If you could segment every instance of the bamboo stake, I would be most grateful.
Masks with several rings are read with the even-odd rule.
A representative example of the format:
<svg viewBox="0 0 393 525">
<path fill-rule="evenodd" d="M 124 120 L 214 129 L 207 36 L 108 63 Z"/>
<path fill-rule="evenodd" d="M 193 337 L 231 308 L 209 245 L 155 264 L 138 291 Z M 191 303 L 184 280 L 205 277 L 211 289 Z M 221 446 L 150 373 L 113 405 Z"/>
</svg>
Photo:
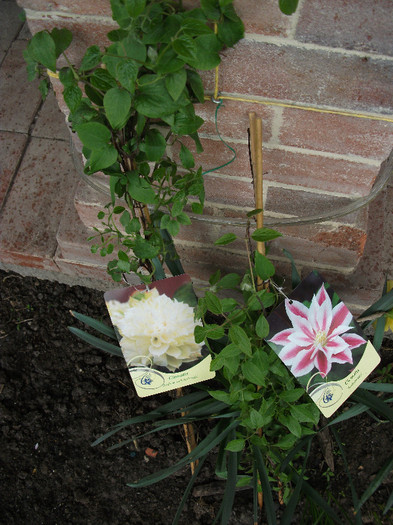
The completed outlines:
<svg viewBox="0 0 393 525">
<path fill-rule="evenodd" d="M 184 423 L 183 426 L 188 453 L 192 452 L 195 448 L 197 446 L 196 441 L 194 427 L 192 423 Z M 191 473 L 194 474 L 195 469 L 198 464 L 198 460 L 194 461 L 196 462 L 191 462 L 190 465 Z M 181 387 L 176 390 L 177 397 L 181 397 L 183 394 Z M 181 412 L 182 418 L 188 414 L 185 412 Z"/>
</svg>

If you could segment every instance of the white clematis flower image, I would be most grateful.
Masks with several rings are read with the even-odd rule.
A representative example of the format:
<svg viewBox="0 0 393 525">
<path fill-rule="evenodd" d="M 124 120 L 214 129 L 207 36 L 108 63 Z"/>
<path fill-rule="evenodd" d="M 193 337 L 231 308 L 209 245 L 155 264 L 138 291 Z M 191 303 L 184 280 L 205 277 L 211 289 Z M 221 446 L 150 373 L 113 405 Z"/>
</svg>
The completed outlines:
<svg viewBox="0 0 393 525">
<path fill-rule="evenodd" d="M 201 357 L 201 351 L 203 344 L 196 343 L 194 337 L 195 326 L 202 325 L 201 321 L 195 321 L 193 308 L 186 304 L 159 293 L 157 288 L 144 292 L 139 292 L 130 297 L 126 304 L 115 300 L 108 301 L 107 305 L 113 322 L 121 335 L 120 344 L 127 364 L 138 365 L 136 364 L 164 366 L 172 372 L 179 368 L 184 362 L 191 362 Z"/>
</svg>

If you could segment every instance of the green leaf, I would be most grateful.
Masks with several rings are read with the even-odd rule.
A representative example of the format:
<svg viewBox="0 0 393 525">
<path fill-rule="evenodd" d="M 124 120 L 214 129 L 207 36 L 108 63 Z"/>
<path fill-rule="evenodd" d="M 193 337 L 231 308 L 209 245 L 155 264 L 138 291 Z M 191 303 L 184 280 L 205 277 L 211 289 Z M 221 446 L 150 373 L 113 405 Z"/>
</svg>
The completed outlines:
<svg viewBox="0 0 393 525">
<path fill-rule="evenodd" d="M 296 388 L 288 390 L 283 390 L 279 395 L 280 399 L 284 401 L 290 402 L 294 402 L 301 398 L 305 392 L 304 389 L 300 388 Z"/>
<path fill-rule="evenodd" d="M 269 326 L 268 322 L 263 314 L 262 313 L 258 319 L 255 326 L 255 330 L 257 335 L 262 339 L 268 336 L 269 332 Z"/>
<path fill-rule="evenodd" d="M 102 55 L 100 50 L 97 45 L 92 45 L 94 46 L 89 47 L 86 52 L 81 62 L 80 71 L 85 71 L 90 70 L 94 68 L 100 64 Z"/>
<path fill-rule="evenodd" d="M 113 87 L 116 87 L 117 85 L 115 78 L 105 69 L 99 68 L 94 71 L 94 73 L 90 75 L 90 81 L 93 86 L 99 90 L 106 92 L 108 90 Z"/>
<path fill-rule="evenodd" d="M 244 34 L 244 25 L 242 21 L 236 14 L 232 4 L 226 8 L 225 15 L 218 25 L 218 31 L 217 33 L 219 38 L 227 47 L 231 47 L 235 45 L 239 40 L 243 38 Z M 230 18 L 226 15 L 232 14 Z M 231 9 L 231 13 L 228 11 Z"/>
<path fill-rule="evenodd" d="M 204 89 L 201 77 L 200 76 L 197 72 L 191 69 L 187 69 L 187 79 L 190 85 L 192 91 L 197 99 L 200 103 L 204 103 Z"/>
<path fill-rule="evenodd" d="M 50 70 L 56 73 L 56 48 L 55 43 L 53 39 L 48 32 L 42 31 L 35 34 L 31 40 L 28 48 L 28 52 L 30 56 Z"/>
<path fill-rule="evenodd" d="M 146 0 L 127 0 L 125 4 L 128 13 L 133 19 L 141 14 L 142 14 L 145 9 L 146 4 Z"/>
<path fill-rule="evenodd" d="M 296 268 L 295 262 L 290 252 L 289 252 L 285 249 L 283 249 L 283 254 L 284 252 L 285 256 L 289 258 L 291 263 L 291 274 L 292 288 L 294 289 L 301 281 L 300 275 L 299 274 Z"/>
<path fill-rule="evenodd" d="M 245 446 L 245 440 L 243 439 L 234 439 L 230 441 L 229 441 L 224 449 L 232 452 L 239 452 L 243 450 Z"/>
<path fill-rule="evenodd" d="M 214 242 L 214 245 L 226 245 L 230 243 L 235 241 L 237 238 L 237 236 L 235 234 L 231 233 L 227 233 L 222 236 Z"/>
<path fill-rule="evenodd" d="M 77 109 L 82 99 L 82 92 L 80 88 L 78 86 L 74 85 L 70 85 L 65 88 L 63 92 L 64 101 L 65 101 L 67 105 L 71 112 L 72 113 Z"/>
<path fill-rule="evenodd" d="M 175 112 L 178 108 L 178 102 L 173 101 L 165 86 L 165 80 L 153 74 L 149 74 L 142 76 L 139 80 L 139 87 L 136 93 L 135 104 L 137 111 L 148 117 L 155 118 L 159 118 Z"/>
<path fill-rule="evenodd" d="M 288 429 L 291 433 L 292 434 L 298 438 L 300 438 L 302 434 L 302 432 L 301 427 L 299 423 L 293 416 L 289 415 L 279 414 L 278 419 L 282 425 L 283 425 L 288 428 Z"/>
<path fill-rule="evenodd" d="M 150 129 L 146 135 L 144 142 L 141 143 L 140 149 L 146 153 L 147 159 L 148 161 L 157 162 L 161 160 L 165 152 L 166 148 L 166 143 L 165 139 L 160 132 L 156 129 Z"/>
<path fill-rule="evenodd" d="M 220 42 L 215 34 L 206 34 L 198 37 L 194 40 L 195 44 L 196 58 L 187 60 L 189 64 L 196 69 L 203 70 L 208 70 L 213 69 L 218 66 L 221 60 L 218 53 L 221 48 Z"/>
<path fill-rule="evenodd" d="M 385 478 L 389 475 L 393 468 L 393 454 L 389 456 L 389 457 L 377 474 L 373 480 L 364 492 L 355 508 L 355 512 L 358 512 L 363 504 L 365 503 L 378 488 Z"/>
<path fill-rule="evenodd" d="M 105 112 L 110 124 L 115 130 L 120 129 L 124 126 L 128 119 L 131 105 L 131 96 L 126 90 L 116 87 L 114 87 L 107 91 L 103 100 Z"/>
<path fill-rule="evenodd" d="M 235 495 L 237 478 L 238 458 L 238 453 L 230 451 L 228 459 L 228 469 L 227 480 L 223 497 L 222 503 L 220 509 L 222 508 L 221 521 L 221 525 L 227 525 L 230 519 L 232 511 Z"/>
<path fill-rule="evenodd" d="M 183 91 L 185 87 L 187 79 L 187 74 L 185 69 L 180 69 L 179 71 L 172 73 L 168 74 L 165 78 L 165 84 L 168 91 L 174 101 L 178 100 L 179 97 Z"/>
<path fill-rule="evenodd" d="M 257 446 L 253 445 L 253 454 L 256 461 L 257 468 L 258 470 L 264 498 L 264 504 L 266 511 L 268 525 L 276 525 L 276 517 L 271 488 L 269 481 L 268 476 L 261 451 Z"/>
<path fill-rule="evenodd" d="M 172 127 L 173 132 L 177 135 L 190 135 L 197 131 L 204 121 L 201 117 L 195 115 L 195 111 L 192 104 L 188 104 L 187 106 L 181 108 L 176 112 L 175 117 L 174 123 Z"/>
<path fill-rule="evenodd" d="M 141 259 L 150 259 L 158 255 L 159 251 L 159 248 L 153 245 L 147 240 L 139 236 L 135 239 L 135 244 L 133 249 L 135 256 Z"/>
<path fill-rule="evenodd" d="M 127 173 L 128 186 L 128 190 L 132 198 L 139 202 L 146 204 L 154 204 L 156 200 L 156 196 L 154 191 L 150 184 L 144 179 L 140 177 L 137 172 L 133 171 Z"/>
<path fill-rule="evenodd" d="M 240 283 L 241 279 L 241 275 L 234 273 L 229 273 L 219 280 L 216 285 L 218 290 L 219 289 L 233 289 L 237 288 Z"/>
<path fill-rule="evenodd" d="M 251 236 L 253 240 L 257 241 L 258 242 L 266 242 L 274 239 L 278 237 L 282 236 L 282 234 L 274 230 L 266 228 L 259 228 L 253 232 Z"/>
<path fill-rule="evenodd" d="M 111 166 L 116 162 L 118 157 L 118 153 L 115 147 L 111 144 L 105 144 L 99 149 L 92 151 L 88 159 L 88 163 L 92 172 L 100 171 Z"/>
<path fill-rule="evenodd" d="M 117 47 L 118 53 L 121 56 L 123 56 L 123 50 L 127 57 L 132 59 L 136 61 L 141 65 L 146 61 L 147 52 L 145 44 L 144 44 L 131 33 L 125 39 L 121 41 Z"/>
<path fill-rule="evenodd" d="M 221 339 L 224 336 L 225 332 L 223 327 L 215 324 L 208 324 L 204 326 L 196 326 L 194 333 L 196 342 L 199 343 L 203 342 L 207 338 L 215 340 Z"/>
<path fill-rule="evenodd" d="M 84 146 L 92 150 L 99 149 L 107 145 L 111 139 L 111 133 L 109 129 L 101 123 L 95 122 L 88 122 L 79 125 L 75 128 L 79 137 L 82 142 Z"/>
<path fill-rule="evenodd" d="M 188 148 L 182 144 L 181 143 L 181 148 L 179 154 L 180 159 L 182 164 L 184 168 L 189 169 L 193 168 L 195 165 L 194 157 Z"/>
<path fill-rule="evenodd" d="M 174 50 L 181 59 L 187 62 L 187 61 L 192 60 L 196 58 L 196 49 L 195 40 L 191 37 L 187 35 L 183 35 L 173 40 L 172 45 Z"/>
<path fill-rule="evenodd" d="M 117 340 L 116 334 L 113 328 L 109 326 L 102 322 L 90 317 L 79 313 L 74 311 L 71 311 L 72 316 L 83 323 L 90 327 L 107 336 L 115 340 Z"/>
<path fill-rule="evenodd" d="M 262 349 L 258 349 L 254 354 L 251 359 L 244 362 L 242 366 L 242 370 L 243 374 L 247 380 L 253 384 L 260 386 L 264 386 L 266 376 L 269 370 L 269 366 L 268 359 L 266 353 Z"/>
<path fill-rule="evenodd" d="M 43 78 L 40 82 L 39 86 L 39 90 L 41 94 L 43 100 L 45 100 L 47 96 L 49 89 L 49 83 L 47 78 Z"/>
<path fill-rule="evenodd" d="M 175 236 L 179 233 L 180 229 L 180 227 L 179 223 L 176 219 L 172 219 L 169 215 L 163 215 L 162 219 L 161 217 L 160 229 L 166 229 L 169 233 L 171 236 Z"/>
<path fill-rule="evenodd" d="M 139 66 L 132 60 L 124 60 L 116 66 L 116 76 L 118 80 L 122 85 L 126 89 L 132 94 L 135 92 L 136 86 L 136 82 L 139 70 Z"/>
<path fill-rule="evenodd" d="M 316 407 L 314 403 L 308 403 L 310 404 L 295 405 L 291 406 L 290 411 L 291 415 L 298 421 L 301 423 L 306 422 L 317 424 L 319 420 L 319 411 L 317 407 Z"/>
<path fill-rule="evenodd" d="M 287 15 L 292 15 L 296 10 L 297 9 L 299 0 L 279 0 L 279 7 L 282 12 Z"/>
<path fill-rule="evenodd" d="M 351 399 L 356 401 L 362 403 L 378 413 L 382 415 L 390 421 L 393 421 L 393 409 L 386 403 L 383 400 L 367 391 L 363 391 L 358 389 L 351 395 Z"/>
<path fill-rule="evenodd" d="M 250 357 L 252 354 L 251 343 L 249 338 L 245 331 L 241 326 L 237 325 L 232 325 L 229 330 L 228 334 L 232 342 L 236 344 L 240 349 L 243 352 Z"/>
<path fill-rule="evenodd" d="M 119 346 L 116 346 L 88 333 L 81 330 L 75 327 L 68 327 L 71 332 L 78 337 L 87 343 L 101 350 L 116 356 L 122 357 L 122 352 Z"/>
<path fill-rule="evenodd" d="M 217 0 L 201 0 L 200 4 L 203 12 L 209 20 L 219 21 L 221 14 Z"/>
<path fill-rule="evenodd" d="M 255 263 L 256 271 L 259 277 L 264 281 L 268 279 L 274 275 L 275 271 L 274 265 L 270 261 L 267 257 L 263 255 L 258 252 L 255 252 Z"/>
<path fill-rule="evenodd" d="M 230 400 L 230 395 L 226 392 L 218 390 L 219 391 L 214 391 L 208 390 L 209 394 L 215 399 L 224 403 L 228 405 L 230 405 L 232 404 Z"/>
<path fill-rule="evenodd" d="M 262 414 L 253 408 L 251 408 L 250 413 L 250 417 L 251 427 L 252 429 L 256 429 L 260 428 L 264 425 L 265 419 Z"/>
<path fill-rule="evenodd" d="M 204 298 L 205 298 L 205 303 L 209 311 L 213 313 L 218 315 L 222 313 L 222 308 L 221 303 L 218 297 L 212 293 L 208 291 L 207 291 Z"/>
<path fill-rule="evenodd" d="M 68 29 L 62 28 L 63 29 L 54 28 L 50 34 L 55 44 L 55 52 L 57 58 L 68 48 L 72 41 L 73 37 L 72 33 Z"/>
</svg>

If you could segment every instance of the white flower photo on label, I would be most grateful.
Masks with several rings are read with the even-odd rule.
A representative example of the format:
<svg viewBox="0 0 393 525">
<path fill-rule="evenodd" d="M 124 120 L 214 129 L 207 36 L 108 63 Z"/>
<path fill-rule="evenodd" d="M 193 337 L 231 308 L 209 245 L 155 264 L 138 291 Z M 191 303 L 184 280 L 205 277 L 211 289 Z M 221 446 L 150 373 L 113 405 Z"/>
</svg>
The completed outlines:
<svg viewBox="0 0 393 525">
<path fill-rule="evenodd" d="M 202 325 L 201 321 L 195 321 L 193 308 L 186 304 L 159 293 L 158 289 L 154 288 L 148 291 L 139 292 L 129 297 L 128 301 L 124 303 L 114 300 L 107 301 L 107 306 L 113 322 L 121 336 L 120 343 L 127 364 L 136 365 L 140 364 L 166 367 L 169 371 L 174 372 L 184 363 L 192 362 L 202 357 L 201 352 L 203 345 L 195 342 L 194 335 L 195 326 Z"/>
</svg>

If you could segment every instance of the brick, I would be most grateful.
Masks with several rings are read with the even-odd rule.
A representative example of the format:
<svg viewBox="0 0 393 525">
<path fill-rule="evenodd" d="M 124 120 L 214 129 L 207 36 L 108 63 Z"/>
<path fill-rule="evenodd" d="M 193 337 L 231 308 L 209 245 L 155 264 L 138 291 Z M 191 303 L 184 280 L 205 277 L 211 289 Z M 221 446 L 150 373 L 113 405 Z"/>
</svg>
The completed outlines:
<svg viewBox="0 0 393 525">
<path fill-rule="evenodd" d="M 269 254 L 274 257 L 277 256 L 283 257 L 282 249 L 285 249 L 290 252 L 296 261 L 300 261 L 301 265 L 307 264 L 314 269 L 323 269 L 327 267 L 331 269 L 338 268 L 347 272 L 351 271 L 355 268 L 359 261 L 359 251 L 362 245 L 357 243 L 348 247 L 345 246 L 345 237 L 342 241 L 342 245 L 333 247 L 328 244 L 320 242 L 320 238 L 309 239 L 297 237 L 293 229 L 289 235 L 276 239 L 270 248 Z"/>
<path fill-rule="evenodd" d="M 217 124 L 218 130 L 221 136 L 239 140 L 247 140 L 248 136 L 249 120 L 249 113 L 253 112 L 262 119 L 263 125 L 263 139 L 265 143 L 271 139 L 273 118 L 275 117 L 275 109 L 259 104 L 247 103 L 229 100 L 224 100 L 217 112 Z M 205 121 L 199 131 L 201 133 L 217 136 L 215 122 L 216 104 L 210 101 L 206 101 L 203 105 L 196 105 L 195 109 L 197 114 L 202 117 Z"/>
<path fill-rule="evenodd" d="M 284 184 L 289 184 L 326 191 L 335 192 L 352 196 L 367 195 L 370 191 L 378 172 L 378 168 L 369 165 L 337 158 L 332 158 L 315 155 L 311 155 L 279 149 L 266 149 L 264 155 L 264 167 L 266 180 L 269 180 Z"/>
<path fill-rule="evenodd" d="M 23 58 L 22 53 L 26 46 L 26 42 L 22 41 L 15 41 L 7 54 L 0 70 L 0 126 L 3 131 L 14 131 L 26 133 L 40 104 L 41 96 L 38 87 L 38 81 L 28 82 L 27 78 L 25 62 Z"/>
<path fill-rule="evenodd" d="M 74 261 L 84 265 L 102 266 L 106 267 L 107 262 L 113 259 L 113 255 L 104 257 L 101 257 L 99 253 L 93 254 L 91 250 L 92 241 L 86 240 L 95 233 L 86 227 L 81 221 L 76 211 L 74 203 L 74 195 L 72 194 L 65 209 L 57 232 L 56 237 L 62 258 L 69 261 Z"/>
<path fill-rule="evenodd" d="M 51 11 L 61 12 L 65 14 L 83 14 L 103 16 L 107 16 L 111 17 L 111 13 L 110 2 L 107 0 L 61 0 L 61 2 L 49 2 L 46 0 L 18 0 L 18 4 L 24 8 L 36 11 L 42 11 L 53 12 Z"/>
<path fill-rule="evenodd" d="M 391 80 L 393 72 L 393 61 L 372 57 L 366 58 L 354 55 L 347 55 L 326 50 L 300 47 L 283 44 L 279 45 L 248 40 L 241 40 L 235 48 L 226 50 L 220 70 L 220 88 L 223 93 L 232 93 L 282 99 L 304 104 L 325 105 L 361 111 L 372 111 L 380 113 L 390 113 L 393 108 L 393 94 L 391 88 Z"/>
<path fill-rule="evenodd" d="M 52 138 L 70 142 L 70 133 L 64 115 L 60 110 L 53 92 L 50 92 L 47 98 L 44 102 L 37 115 L 32 132 L 32 136 L 44 138 Z"/>
<path fill-rule="evenodd" d="M 22 155 L 27 139 L 27 135 L 0 131 L 0 157 L 1 161 L 0 170 L 0 210 L 2 206 L 5 196 L 14 176 L 19 160 Z"/>
<path fill-rule="evenodd" d="M 302 4 L 295 37 L 302 42 L 310 42 L 322 45 L 350 49 L 354 49 L 366 52 L 377 53 L 393 56 L 393 45 L 392 5 L 391 0 L 363 0 L 354 4 L 345 0 L 332 0 L 328 2 L 324 0 L 310 0 Z"/>
<path fill-rule="evenodd" d="M 280 143 L 291 146 L 346 155 L 354 155 L 371 159 L 383 160 L 391 150 L 393 130 L 393 122 L 386 122 L 376 120 L 329 114 L 286 108 L 283 113 L 279 137 Z"/>
<path fill-rule="evenodd" d="M 28 266 L 41 267 L 48 269 L 56 269 L 53 259 L 57 247 L 56 234 L 69 192 L 73 191 L 76 179 L 70 157 L 68 145 L 63 142 L 32 138 L 23 160 L 16 179 L 9 194 L 1 215 L 0 252 L 0 260 Z"/>
<path fill-rule="evenodd" d="M 302 217 L 307 218 L 324 214 L 329 214 L 333 215 L 344 207 L 354 204 L 356 200 L 344 197 L 339 197 L 323 193 L 308 192 L 302 190 L 271 186 L 268 186 L 266 193 L 266 200 L 264 208 L 266 214 L 273 212 L 276 214 L 287 214 L 296 217 Z M 332 217 L 331 221 L 336 221 L 351 225 L 358 224 L 365 225 L 367 222 L 367 210 L 364 208 L 359 210 L 338 218 Z"/>
<path fill-rule="evenodd" d="M 0 41 L 2 45 L 6 45 L 7 48 L 18 35 L 23 25 L 23 21 L 21 21 L 19 17 L 21 10 L 16 4 L 13 0 L 3 0 L 0 4 Z"/>
</svg>

